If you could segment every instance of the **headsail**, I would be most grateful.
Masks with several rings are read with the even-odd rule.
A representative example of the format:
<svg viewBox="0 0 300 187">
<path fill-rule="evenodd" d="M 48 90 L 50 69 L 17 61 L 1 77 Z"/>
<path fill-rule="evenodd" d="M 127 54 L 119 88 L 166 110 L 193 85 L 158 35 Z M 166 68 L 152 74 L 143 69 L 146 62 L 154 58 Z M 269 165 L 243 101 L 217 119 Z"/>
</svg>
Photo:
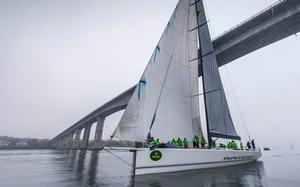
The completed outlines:
<svg viewBox="0 0 300 187">
<path fill-rule="evenodd" d="M 151 135 L 159 138 L 163 141 L 167 141 L 177 137 L 185 137 L 190 138 L 194 133 L 202 136 L 202 132 L 200 122 L 199 106 L 198 93 L 198 64 L 197 19 L 196 8 L 192 5 L 198 0 L 180 0 L 158 44 L 155 49 L 151 58 L 142 76 L 113 135 L 124 140 L 145 141 L 152 122 Z"/>
<path fill-rule="evenodd" d="M 240 139 L 234 127 L 232 119 L 229 110 L 219 72 L 215 54 L 211 40 L 208 27 L 204 8 L 202 0 L 199 0 L 197 7 L 198 14 L 199 35 L 199 39 L 200 47 L 199 52 L 202 57 L 200 60 L 202 75 L 203 84 L 204 92 L 204 98 L 206 109 L 206 117 L 208 129 L 208 137 L 215 137 L 231 139 Z"/>
</svg>

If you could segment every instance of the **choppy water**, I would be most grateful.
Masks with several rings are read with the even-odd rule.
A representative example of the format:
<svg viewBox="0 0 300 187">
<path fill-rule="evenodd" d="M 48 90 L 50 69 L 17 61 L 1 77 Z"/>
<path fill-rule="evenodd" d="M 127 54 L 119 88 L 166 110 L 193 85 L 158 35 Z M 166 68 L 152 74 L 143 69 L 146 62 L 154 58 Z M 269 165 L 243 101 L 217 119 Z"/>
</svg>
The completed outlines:
<svg viewBox="0 0 300 187">
<path fill-rule="evenodd" d="M 134 181 L 134 186 L 159 187 L 163 186 L 170 187 L 177 187 L 202 186 L 206 187 L 241 186 L 266 186 L 275 187 L 300 186 L 300 152 L 279 152 L 277 151 L 263 152 L 263 157 L 257 162 L 241 166 L 227 167 L 222 168 L 163 174 L 140 176 L 132 180 L 131 174 L 132 168 L 124 162 L 132 164 L 132 157 L 131 153 L 123 152 L 113 152 L 125 161 L 122 161 L 108 152 L 74 151 L 42 150 L 0 150 L 0 187 L 17 187 L 21 186 L 32 187 L 41 187 L 57 186 L 61 187 L 92 186 L 132 186 Z"/>
</svg>

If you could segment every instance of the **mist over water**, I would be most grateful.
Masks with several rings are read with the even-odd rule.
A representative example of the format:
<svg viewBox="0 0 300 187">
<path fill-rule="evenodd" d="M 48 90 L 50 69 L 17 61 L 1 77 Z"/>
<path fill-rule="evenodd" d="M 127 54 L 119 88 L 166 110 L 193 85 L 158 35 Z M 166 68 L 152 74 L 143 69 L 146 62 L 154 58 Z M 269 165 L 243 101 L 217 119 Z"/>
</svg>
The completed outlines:
<svg viewBox="0 0 300 187">
<path fill-rule="evenodd" d="M 132 178 L 132 168 L 130 165 L 132 162 L 132 153 L 124 152 L 113 152 L 114 155 L 105 151 L 80 151 L 72 150 L 68 151 L 50 150 L 2 150 L 0 153 L 0 166 L 1 170 L 0 177 L 0 187 L 15 187 L 20 186 L 37 187 L 60 186 L 64 187 L 73 186 L 134 186 L 145 186 L 153 187 L 170 186 L 180 187 L 199 186 L 275 186 L 281 187 L 292 186 L 300 186 L 300 180 L 298 176 L 300 157 L 300 152 L 294 151 L 285 152 L 281 151 L 277 151 L 263 152 L 263 157 L 256 162 L 240 166 L 180 172 L 164 174 L 149 175 Z"/>
</svg>

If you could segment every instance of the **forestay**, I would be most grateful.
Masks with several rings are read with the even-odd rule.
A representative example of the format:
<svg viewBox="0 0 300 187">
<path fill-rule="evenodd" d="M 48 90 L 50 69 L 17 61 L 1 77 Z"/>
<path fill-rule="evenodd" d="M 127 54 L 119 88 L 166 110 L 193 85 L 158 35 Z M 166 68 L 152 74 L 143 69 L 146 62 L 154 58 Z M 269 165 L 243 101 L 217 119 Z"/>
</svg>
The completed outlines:
<svg viewBox="0 0 300 187">
<path fill-rule="evenodd" d="M 155 49 L 149 62 L 129 102 L 113 135 L 118 138 L 123 140 L 142 141 L 146 139 L 148 133 L 151 128 L 151 135 L 156 138 L 160 138 L 163 143 L 177 137 L 185 137 L 190 138 L 195 134 L 203 136 L 200 123 L 198 92 L 198 62 L 197 21 L 196 6 L 190 6 L 197 2 L 194 0 L 180 0 L 173 13 L 158 44 Z"/>
</svg>

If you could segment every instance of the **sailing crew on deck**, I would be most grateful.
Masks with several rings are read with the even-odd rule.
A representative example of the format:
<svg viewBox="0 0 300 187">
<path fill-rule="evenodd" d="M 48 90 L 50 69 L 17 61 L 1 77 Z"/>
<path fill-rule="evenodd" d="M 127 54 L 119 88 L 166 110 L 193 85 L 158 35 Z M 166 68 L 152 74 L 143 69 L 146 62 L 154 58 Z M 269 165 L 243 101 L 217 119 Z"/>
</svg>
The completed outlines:
<svg viewBox="0 0 300 187">
<path fill-rule="evenodd" d="M 216 142 L 217 141 L 213 140 L 211 146 L 212 149 L 216 149 Z"/>
<path fill-rule="evenodd" d="M 256 148 L 254 140 L 254 138 L 251 142 L 251 144 L 254 151 Z"/>
<path fill-rule="evenodd" d="M 232 142 L 232 149 L 237 149 L 237 144 L 234 140 L 230 141 Z"/>
<path fill-rule="evenodd" d="M 151 142 L 154 147 L 158 147 L 160 144 L 159 138 L 157 138 L 157 139 Z"/>
<path fill-rule="evenodd" d="M 182 147 L 182 143 L 183 143 L 180 137 L 178 137 L 177 142 L 177 144 L 181 147 Z"/>
<path fill-rule="evenodd" d="M 193 144 L 193 148 L 199 148 L 199 139 L 197 135 L 194 135 L 192 140 Z"/>
<path fill-rule="evenodd" d="M 201 143 L 200 141 L 201 145 L 201 148 L 205 148 L 205 146 L 207 143 L 205 139 L 204 138 L 203 136 L 201 139 Z"/>
<path fill-rule="evenodd" d="M 225 149 L 226 147 L 226 145 L 222 143 L 220 143 L 220 148 L 221 148 Z"/>
<path fill-rule="evenodd" d="M 247 149 L 250 150 L 251 150 L 251 146 L 249 141 L 248 140 L 246 146 L 247 144 Z"/>
<path fill-rule="evenodd" d="M 177 141 L 173 138 L 171 142 L 171 145 L 177 145 Z"/>
<path fill-rule="evenodd" d="M 232 142 L 230 140 L 227 144 L 227 148 L 230 149 L 232 148 Z"/>
<path fill-rule="evenodd" d="M 186 138 L 184 138 L 183 143 L 183 147 L 187 149 L 189 145 L 189 144 Z"/>
<path fill-rule="evenodd" d="M 240 149 L 243 150 L 244 150 L 244 147 L 242 142 L 240 142 Z"/>
</svg>

